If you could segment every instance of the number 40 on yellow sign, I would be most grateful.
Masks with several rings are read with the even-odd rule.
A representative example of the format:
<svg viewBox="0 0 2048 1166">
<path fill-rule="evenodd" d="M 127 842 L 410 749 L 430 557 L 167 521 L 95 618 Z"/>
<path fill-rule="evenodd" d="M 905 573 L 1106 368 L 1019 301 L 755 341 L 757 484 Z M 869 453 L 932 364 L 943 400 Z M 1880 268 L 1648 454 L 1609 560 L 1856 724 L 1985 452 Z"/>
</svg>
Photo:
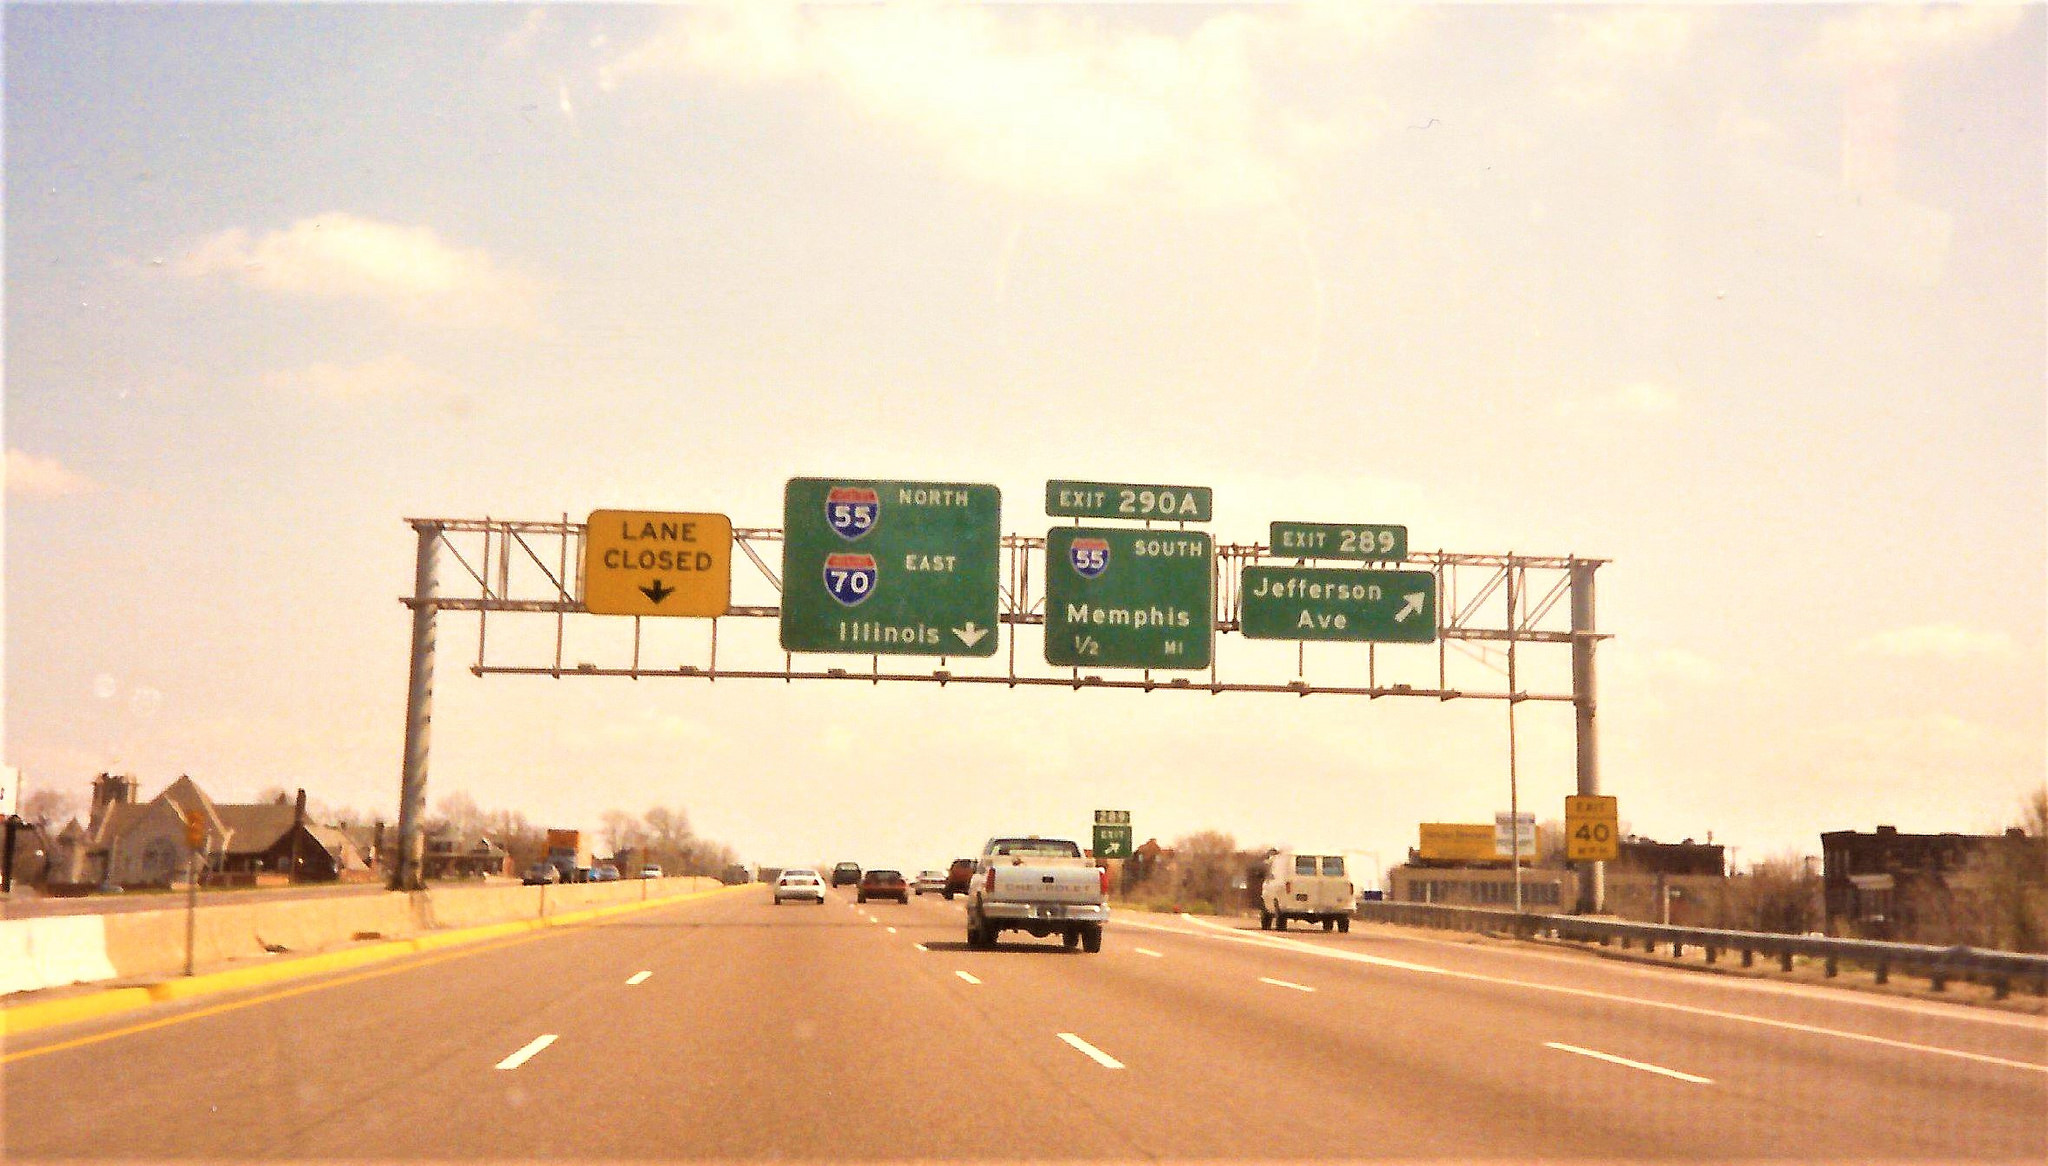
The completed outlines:
<svg viewBox="0 0 2048 1166">
<path fill-rule="evenodd" d="M 1619 857 L 1618 804 L 1615 797 L 1598 795 L 1575 795 L 1565 798 L 1566 858 L 1570 861 L 1608 861 Z"/>
</svg>

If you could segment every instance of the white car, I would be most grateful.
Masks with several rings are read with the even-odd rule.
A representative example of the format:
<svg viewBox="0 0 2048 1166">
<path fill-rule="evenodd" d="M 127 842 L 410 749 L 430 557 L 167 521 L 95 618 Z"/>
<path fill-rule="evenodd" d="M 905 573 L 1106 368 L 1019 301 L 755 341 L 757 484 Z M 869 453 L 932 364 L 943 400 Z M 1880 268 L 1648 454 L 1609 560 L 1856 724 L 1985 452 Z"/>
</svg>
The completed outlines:
<svg viewBox="0 0 2048 1166">
<path fill-rule="evenodd" d="M 913 890 L 916 895 L 921 896 L 926 893 L 944 893 L 946 878 L 945 872 L 934 870 L 926 870 L 919 873 L 913 883 Z"/>
<path fill-rule="evenodd" d="M 810 899 L 821 905 L 825 902 L 825 888 L 822 880 L 814 870 L 789 870 L 781 873 L 773 889 L 773 903 L 778 906 L 787 899 L 796 900 Z"/>
</svg>

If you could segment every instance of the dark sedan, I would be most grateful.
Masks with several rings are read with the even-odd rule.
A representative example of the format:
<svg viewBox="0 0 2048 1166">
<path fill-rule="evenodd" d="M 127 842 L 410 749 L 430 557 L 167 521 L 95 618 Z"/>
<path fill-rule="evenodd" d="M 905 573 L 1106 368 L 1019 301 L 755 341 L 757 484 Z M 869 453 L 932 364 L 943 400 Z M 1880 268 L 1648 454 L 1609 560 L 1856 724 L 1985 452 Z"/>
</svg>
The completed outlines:
<svg viewBox="0 0 2048 1166">
<path fill-rule="evenodd" d="M 857 900 L 864 903 L 873 898 L 893 899 L 906 905 L 909 897 L 908 885 L 901 871 L 885 869 L 876 869 L 865 872 L 860 881 L 857 893 Z"/>
</svg>

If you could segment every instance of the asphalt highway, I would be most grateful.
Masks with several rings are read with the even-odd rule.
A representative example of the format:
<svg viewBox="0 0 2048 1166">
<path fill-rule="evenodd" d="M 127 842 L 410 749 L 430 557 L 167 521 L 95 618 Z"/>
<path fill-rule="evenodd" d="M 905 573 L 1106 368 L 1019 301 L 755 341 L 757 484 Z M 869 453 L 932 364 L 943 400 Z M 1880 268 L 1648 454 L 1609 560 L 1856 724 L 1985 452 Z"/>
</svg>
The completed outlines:
<svg viewBox="0 0 2048 1166">
<path fill-rule="evenodd" d="M 857 904 L 840 891 L 825 905 L 770 905 L 768 888 L 754 885 L 585 927 L 562 928 L 232 997 L 214 997 L 26 1035 L 0 1052 L 0 1158 L 32 1159 L 1081 1160 L 2048 1160 L 2048 1022 L 2010 1014 L 1626 965 L 1547 950 L 1465 945 L 1358 925 L 1350 934 L 1260 933 L 1251 923 L 1118 913 L 1097 956 L 1010 934 L 996 951 L 968 950 L 959 903 Z"/>
</svg>

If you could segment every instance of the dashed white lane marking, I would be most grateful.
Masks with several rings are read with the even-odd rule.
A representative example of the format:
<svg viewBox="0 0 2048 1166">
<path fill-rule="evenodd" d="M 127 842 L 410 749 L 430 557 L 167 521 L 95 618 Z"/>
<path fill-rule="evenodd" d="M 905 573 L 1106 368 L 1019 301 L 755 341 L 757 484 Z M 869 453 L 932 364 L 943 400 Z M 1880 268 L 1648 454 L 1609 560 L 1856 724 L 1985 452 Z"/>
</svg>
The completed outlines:
<svg viewBox="0 0 2048 1166">
<path fill-rule="evenodd" d="M 1149 949 L 1141 947 L 1134 947 L 1132 950 L 1138 954 L 1154 958 L 1164 958 L 1162 953 Z"/>
<path fill-rule="evenodd" d="M 897 930 L 895 927 L 891 926 L 885 928 L 886 932 L 890 934 L 896 934 Z"/>
<path fill-rule="evenodd" d="M 982 983 L 980 979 L 963 970 L 956 970 L 954 974 L 967 983 L 971 985 L 978 985 Z"/>
<path fill-rule="evenodd" d="M 634 986 L 642 983 L 651 977 L 651 971 L 646 970 L 642 970 L 629 978 L 625 983 L 629 986 Z"/>
<path fill-rule="evenodd" d="M 1312 987 L 1292 982 L 1268 977 L 1259 977 L 1259 982 L 1270 985 L 1308 993 L 1316 990 Z"/>
<path fill-rule="evenodd" d="M 557 1040 L 557 1034 L 544 1034 L 498 1063 L 494 1067 L 499 1070 L 509 1070 L 518 1068 Z"/>
<path fill-rule="evenodd" d="M 1556 1042 L 1544 1042 L 1545 1047 L 1595 1059 L 1696 1084 L 1713 1084 L 1711 1079 L 1598 1051 Z"/>
<path fill-rule="evenodd" d="M 1950 1057 L 2009 1068 L 2048 1074 L 2048 1064 L 2024 1061 L 1749 1014 L 1614 993 L 1463 971 L 1335 949 L 1273 936 L 1250 935 L 1185 914 L 1184 922 L 1207 930 L 1195 932 L 1129 920 L 1121 921 L 1119 925 L 1239 942 L 1369 965 L 1614 1003 L 1627 1004 L 1893 1048 Z"/>
<path fill-rule="evenodd" d="M 1057 1034 L 1060 1039 L 1107 1069 L 1125 1069 L 1124 1064 L 1072 1033 L 1064 1032 Z"/>
<path fill-rule="evenodd" d="M 930 948 L 925 944 L 920 942 L 920 943 L 913 944 L 916 950 L 921 951 L 928 952 Z"/>
</svg>

